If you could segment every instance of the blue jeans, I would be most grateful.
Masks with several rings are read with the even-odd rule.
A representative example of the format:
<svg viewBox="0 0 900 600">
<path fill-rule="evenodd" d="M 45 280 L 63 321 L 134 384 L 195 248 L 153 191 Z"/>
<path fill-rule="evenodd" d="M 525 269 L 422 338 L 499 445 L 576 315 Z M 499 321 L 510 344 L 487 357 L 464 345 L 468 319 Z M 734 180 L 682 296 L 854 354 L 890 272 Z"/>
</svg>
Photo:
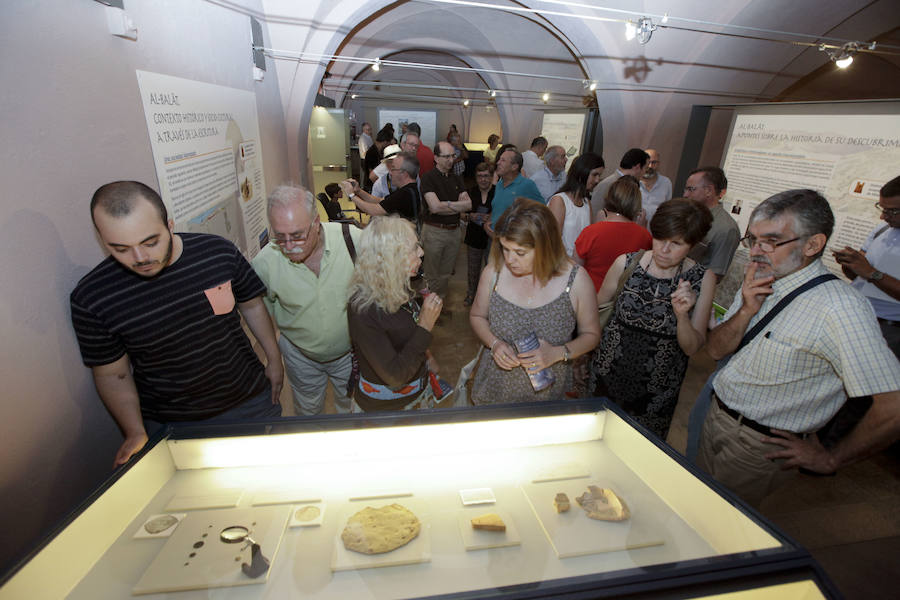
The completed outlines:
<svg viewBox="0 0 900 600">
<path fill-rule="evenodd" d="M 261 393 L 219 414 L 204 420 L 177 422 L 179 424 L 213 423 L 231 421 L 239 422 L 255 420 L 262 420 L 282 417 L 282 408 L 280 402 L 273 404 L 271 400 L 272 391 L 271 384 L 267 379 L 265 388 Z M 148 419 L 144 419 L 144 424 L 148 437 L 152 435 L 166 424 Z"/>
</svg>

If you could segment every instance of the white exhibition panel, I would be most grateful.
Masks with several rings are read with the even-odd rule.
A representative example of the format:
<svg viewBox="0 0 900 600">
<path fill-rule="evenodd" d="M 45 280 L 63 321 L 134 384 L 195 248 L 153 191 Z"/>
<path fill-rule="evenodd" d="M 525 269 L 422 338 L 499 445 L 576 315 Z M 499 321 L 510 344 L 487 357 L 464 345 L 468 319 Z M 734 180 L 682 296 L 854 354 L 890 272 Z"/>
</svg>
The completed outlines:
<svg viewBox="0 0 900 600">
<path fill-rule="evenodd" d="M 874 207 L 882 185 L 900 174 L 900 102 L 874 102 L 844 103 L 804 103 L 792 105 L 741 106 L 736 109 L 726 147 L 722 167 L 728 177 L 728 190 L 722 205 L 737 222 L 742 234 L 746 231 L 750 213 L 761 202 L 772 195 L 791 189 L 805 188 L 817 190 L 829 201 L 836 219 L 835 229 L 827 248 L 860 247 L 868 235 L 880 222 L 880 212 Z M 718 289 L 717 302 L 729 305 L 739 285 L 748 257 L 748 251 L 739 245 L 727 278 Z M 836 275 L 844 277 L 829 250 L 822 257 L 826 267 Z"/>
<path fill-rule="evenodd" d="M 437 129 L 437 112 L 409 109 L 390 109 L 378 108 L 378 131 L 388 123 L 393 123 L 396 138 L 400 141 L 401 133 L 403 124 L 416 122 L 421 128 L 421 141 L 431 149 L 436 142 L 444 139 L 444 133 L 438 134 Z"/>
<path fill-rule="evenodd" d="M 265 207 L 266 194 L 257 113 L 256 96 L 254 92 L 139 70 L 137 76 L 161 195 L 178 230 L 216 234 L 231 240 L 251 259 L 259 252 L 267 230 Z"/>
</svg>

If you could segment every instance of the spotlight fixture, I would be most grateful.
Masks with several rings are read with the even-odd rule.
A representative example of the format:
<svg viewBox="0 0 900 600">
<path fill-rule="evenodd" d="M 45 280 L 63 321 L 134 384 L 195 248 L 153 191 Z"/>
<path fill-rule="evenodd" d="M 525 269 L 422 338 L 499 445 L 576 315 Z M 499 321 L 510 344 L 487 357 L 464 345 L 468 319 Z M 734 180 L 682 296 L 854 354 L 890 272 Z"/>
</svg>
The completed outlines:
<svg viewBox="0 0 900 600">
<path fill-rule="evenodd" d="M 490 96 L 491 98 L 495 98 L 497 94 L 496 90 L 490 90 Z"/>
<path fill-rule="evenodd" d="M 589 86 L 589 91 L 593 92 L 597 90 L 598 85 L 596 81 L 592 81 Z"/>
<path fill-rule="evenodd" d="M 464 107 L 468 107 L 470 103 L 469 99 L 464 99 L 463 104 Z"/>
<path fill-rule="evenodd" d="M 837 67 L 843 69 L 847 68 L 853 61 L 853 56 L 849 54 L 845 54 L 840 58 L 834 59 L 834 62 Z"/>
<path fill-rule="evenodd" d="M 852 64 L 854 54 L 864 48 L 872 51 L 876 48 L 877 42 L 872 42 L 868 44 L 864 44 L 856 41 L 846 43 L 839 47 L 830 48 L 824 44 L 819 45 L 819 50 L 827 53 L 831 61 L 833 61 L 838 68 L 843 69 L 848 67 Z"/>
<path fill-rule="evenodd" d="M 582 83 L 584 89 L 592 92 L 596 90 L 598 85 L 596 81 L 587 80 L 583 80 Z"/>
<path fill-rule="evenodd" d="M 546 104 L 549 102 L 550 98 L 550 94 L 548 92 L 544 92 L 541 98 L 541 99 L 544 104 Z"/>
<path fill-rule="evenodd" d="M 355 99 L 358 98 L 358 94 L 354 94 L 356 93 L 352 94 L 351 95 L 351 99 Z"/>
<path fill-rule="evenodd" d="M 372 70 L 376 72 L 380 71 L 381 65 L 381 63 L 380 58 L 376 58 L 372 66 Z"/>
<path fill-rule="evenodd" d="M 625 37 L 627 41 L 631 41 L 635 38 L 637 29 L 634 23 L 630 20 L 625 22 Z"/>
<path fill-rule="evenodd" d="M 640 44 L 647 44 L 650 40 L 653 32 L 657 29 L 657 25 L 653 24 L 651 18 L 647 17 L 641 17 L 638 22 L 636 35 Z"/>
</svg>

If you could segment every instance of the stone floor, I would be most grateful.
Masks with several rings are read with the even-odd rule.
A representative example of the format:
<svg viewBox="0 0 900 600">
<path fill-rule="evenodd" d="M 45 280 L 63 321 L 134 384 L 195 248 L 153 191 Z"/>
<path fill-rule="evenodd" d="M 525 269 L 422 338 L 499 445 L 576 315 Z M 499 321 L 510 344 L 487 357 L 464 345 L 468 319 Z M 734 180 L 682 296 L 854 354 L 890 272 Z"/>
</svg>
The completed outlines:
<svg viewBox="0 0 900 600">
<path fill-rule="evenodd" d="M 761 506 L 761 513 L 784 532 L 810 551 L 846 598 L 859 599 L 900 597 L 900 500 L 900 453 L 896 447 L 891 450 L 846 468 L 833 477 L 798 476 L 795 480 L 766 499 Z M 469 326 L 468 311 L 462 304 L 466 291 L 465 245 L 461 248 L 448 296 L 443 304 L 454 313 L 434 329 L 431 349 L 439 362 L 442 377 L 454 384 L 461 367 L 475 357 L 479 344 Z M 675 450 L 684 451 L 688 416 L 694 400 L 714 366 L 712 359 L 701 351 L 690 363 L 667 441 Z M 292 413 L 290 396 L 287 388 L 281 398 L 287 414 Z M 331 410 L 330 397 L 326 410 Z"/>
</svg>

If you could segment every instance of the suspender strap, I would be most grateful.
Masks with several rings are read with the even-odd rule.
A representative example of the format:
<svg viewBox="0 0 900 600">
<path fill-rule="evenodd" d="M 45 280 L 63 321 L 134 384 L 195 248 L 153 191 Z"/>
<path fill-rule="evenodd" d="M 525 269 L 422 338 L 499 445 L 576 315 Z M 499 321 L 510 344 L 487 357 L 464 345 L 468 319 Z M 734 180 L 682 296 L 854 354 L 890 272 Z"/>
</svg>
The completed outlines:
<svg viewBox="0 0 900 600">
<path fill-rule="evenodd" d="M 838 279 L 835 275 L 828 273 L 816 277 L 808 281 L 791 292 L 783 298 L 745 334 L 739 345 L 736 349 L 733 354 L 737 353 L 744 347 L 770 323 L 774 317 L 786 307 L 795 297 L 812 288 L 827 281 Z"/>
</svg>

